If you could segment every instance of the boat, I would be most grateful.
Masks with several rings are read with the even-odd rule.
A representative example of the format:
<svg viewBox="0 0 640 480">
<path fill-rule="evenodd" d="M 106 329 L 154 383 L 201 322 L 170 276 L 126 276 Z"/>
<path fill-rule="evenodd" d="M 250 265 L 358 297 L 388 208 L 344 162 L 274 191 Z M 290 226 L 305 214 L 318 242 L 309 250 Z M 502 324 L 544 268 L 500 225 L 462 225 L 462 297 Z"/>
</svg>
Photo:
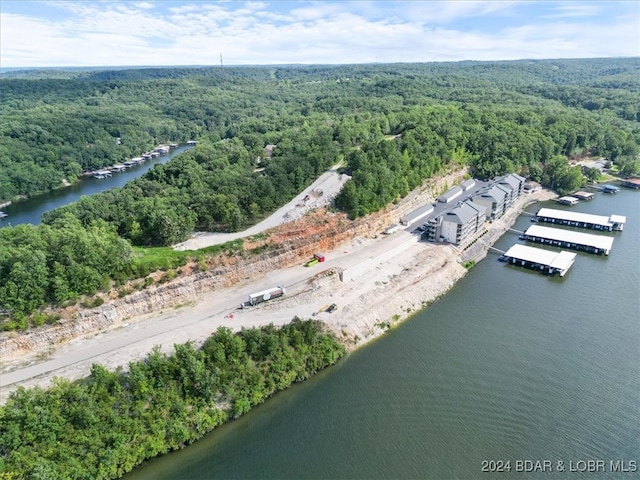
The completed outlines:
<svg viewBox="0 0 640 480">
<path fill-rule="evenodd" d="M 103 179 L 111 176 L 112 174 L 111 170 L 100 170 L 92 173 L 92 176 L 97 179 Z"/>
<path fill-rule="evenodd" d="M 4 213 L 6 212 L 0 211 L 0 219 L 4 219 L 4 218 L 8 217 L 8 214 Z"/>
</svg>

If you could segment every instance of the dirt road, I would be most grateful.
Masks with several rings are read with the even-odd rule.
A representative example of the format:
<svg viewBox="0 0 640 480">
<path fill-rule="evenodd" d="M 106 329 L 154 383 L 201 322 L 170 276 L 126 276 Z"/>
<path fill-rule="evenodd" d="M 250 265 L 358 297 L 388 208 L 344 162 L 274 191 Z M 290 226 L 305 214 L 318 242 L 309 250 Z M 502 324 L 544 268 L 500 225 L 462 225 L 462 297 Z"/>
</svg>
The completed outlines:
<svg viewBox="0 0 640 480">
<path fill-rule="evenodd" d="M 328 206 L 341 189 L 344 184 L 350 177 L 346 175 L 338 173 L 338 165 L 323 174 L 319 178 L 287 204 L 279 209 L 264 220 L 244 231 L 231 233 L 210 233 L 204 232 L 196 233 L 188 240 L 174 246 L 175 250 L 195 250 L 258 234 L 282 224 L 299 218 L 312 209 Z"/>
</svg>

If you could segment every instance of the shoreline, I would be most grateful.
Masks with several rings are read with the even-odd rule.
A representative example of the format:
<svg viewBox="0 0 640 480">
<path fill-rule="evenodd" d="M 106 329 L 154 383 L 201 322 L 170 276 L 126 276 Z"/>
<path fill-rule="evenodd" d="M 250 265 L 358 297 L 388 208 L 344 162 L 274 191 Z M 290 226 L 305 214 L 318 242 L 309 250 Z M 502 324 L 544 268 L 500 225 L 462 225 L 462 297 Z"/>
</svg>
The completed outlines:
<svg viewBox="0 0 640 480">
<path fill-rule="evenodd" d="M 556 194 L 543 191 L 525 195 L 500 219 L 488 225 L 488 233 L 463 253 L 451 246 L 419 242 L 410 233 L 402 231 L 387 237 L 374 238 L 357 237 L 326 254 L 335 262 L 327 262 L 325 270 L 310 271 L 300 266 L 266 273 L 260 283 L 266 286 L 280 284 L 296 274 L 299 280 L 289 285 L 285 297 L 245 310 L 237 310 L 238 300 L 245 297 L 246 283 L 210 291 L 191 302 L 132 318 L 123 318 L 99 333 L 91 332 L 28 354 L 19 354 L 2 364 L 3 385 L 0 392 L 0 404 L 4 404 L 10 393 L 21 386 L 27 388 L 37 385 L 46 388 L 55 376 L 74 380 L 86 376 L 93 363 L 99 363 L 110 369 L 125 367 L 131 361 L 143 358 L 157 344 L 163 351 L 172 350 L 174 344 L 192 341 L 198 347 L 219 325 L 235 329 L 272 324 L 277 326 L 289 323 L 295 317 L 314 318 L 323 322 L 351 352 L 376 339 L 449 291 L 468 272 L 460 263 L 472 259 L 478 262 L 487 254 L 486 246 L 494 243 L 515 221 L 526 205 L 551 198 Z M 344 283 L 339 278 L 348 252 L 351 269 L 363 265 L 369 269 L 366 274 Z M 10 382 L 13 373 L 41 367 L 43 371 L 23 381 Z M 334 302 L 338 309 L 331 313 L 323 311 Z M 81 358 L 89 350 L 90 356 L 74 362 L 74 356 Z"/>
</svg>

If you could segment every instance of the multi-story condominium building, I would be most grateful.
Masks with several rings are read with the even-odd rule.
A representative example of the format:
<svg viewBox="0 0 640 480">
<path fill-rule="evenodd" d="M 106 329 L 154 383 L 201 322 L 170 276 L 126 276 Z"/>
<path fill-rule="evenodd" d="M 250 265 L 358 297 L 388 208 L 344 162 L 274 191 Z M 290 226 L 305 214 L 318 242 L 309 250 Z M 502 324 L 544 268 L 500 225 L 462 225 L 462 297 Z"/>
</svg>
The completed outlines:
<svg viewBox="0 0 640 480">
<path fill-rule="evenodd" d="M 429 241 L 438 242 L 446 242 L 462 246 L 474 238 L 478 233 L 484 229 L 485 213 L 486 208 L 484 206 L 467 199 L 466 201 L 460 202 L 454 207 L 444 212 L 428 222 L 424 226 L 425 230 L 424 234 Z"/>
</svg>

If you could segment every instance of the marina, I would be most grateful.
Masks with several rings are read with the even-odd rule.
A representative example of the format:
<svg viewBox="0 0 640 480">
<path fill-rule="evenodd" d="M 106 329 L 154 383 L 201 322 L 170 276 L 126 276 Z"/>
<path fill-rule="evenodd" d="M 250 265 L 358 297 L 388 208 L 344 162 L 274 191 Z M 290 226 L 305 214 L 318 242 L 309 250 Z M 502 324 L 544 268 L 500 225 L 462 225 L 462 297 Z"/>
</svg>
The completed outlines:
<svg viewBox="0 0 640 480">
<path fill-rule="evenodd" d="M 577 254 L 565 251 L 557 252 L 527 246 L 519 244 L 515 244 L 500 257 L 500 260 L 504 261 L 510 264 L 521 266 L 552 275 L 557 274 L 562 277 L 566 274 L 575 261 Z"/>
<path fill-rule="evenodd" d="M 76 201 L 86 195 L 91 195 L 115 188 L 123 187 L 127 182 L 139 177 L 159 164 L 163 164 L 190 148 L 186 146 L 180 146 L 170 151 L 168 155 L 160 155 L 156 158 L 138 165 L 131 165 L 131 169 L 124 166 L 124 162 L 114 163 L 111 167 L 123 165 L 124 169 L 119 167 L 117 172 L 110 170 L 112 174 L 99 179 L 94 177 L 92 172 L 85 173 L 81 180 L 67 187 L 56 189 L 47 193 L 22 200 L 13 202 L 8 201 L 0 204 L 0 210 L 4 211 L 7 216 L 6 218 L 0 218 L 0 228 L 11 227 L 27 223 L 35 225 L 40 223 L 44 213 Z M 110 168 L 105 166 L 98 170 L 101 171 Z"/>
<path fill-rule="evenodd" d="M 90 174 L 93 178 L 100 179 L 104 179 L 111 177 L 112 173 L 121 173 L 132 167 L 144 164 L 146 161 L 158 158 L 162 155 L 170 153 L 170 150 L 178 147 L 178 143 L 172 143 L 168 145 L 160 145 L 152 151 L 144 153 L 137 157 L 132 158 L 122 163 L 112 165 L 96 171 L 90 172 Z M 186 143 L 189 146 L 193 146 L 198 142 L 192 141 Z"/>
<path fill-rule="evenodd" d="M 528 228 L 520 237 L 523 240 L 577 250 L 597 254 L 602 254 L 609 255 L 614 240 L 612 237 L 590 234 L 555 228 L 533 225 Z"/>
<path fill-rule="evenodd" d="M 612 214 L 611 216 L 598 215 L 547 208 L 541 208 L 533 219 L 540 222 L 551 223 L 595 230 L 616 231 L 622 231 L 626 222 L 626 216 Z"/>
</svg>

